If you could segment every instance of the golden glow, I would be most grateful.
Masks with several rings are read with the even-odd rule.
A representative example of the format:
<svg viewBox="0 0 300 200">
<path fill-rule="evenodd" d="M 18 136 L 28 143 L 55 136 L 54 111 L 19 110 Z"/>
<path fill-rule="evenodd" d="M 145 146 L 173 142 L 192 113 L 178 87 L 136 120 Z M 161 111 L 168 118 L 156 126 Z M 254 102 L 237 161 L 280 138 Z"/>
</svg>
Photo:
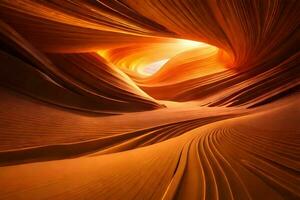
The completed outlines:
<svg viewBox="0 0 300 200">
<path fill-rule="evenodd" d="M 211 45 L 206 44 L 206 43 L 189 40 L 183 39 L 177 39 L 177 41 L 178 45 L 182 47 L 183 48 L 187 48 L 189 49 L 202 47 L 209 46 Z"/>
<path fill-rule="evenodd" d="M 181 77 L 183 81 L 191 76 L 200 76 L 224 70 L 224 66 L 221 61 L 225 59 L 220 59 L 219 50 L 217 47 L 201 42 L 183 39 L 163 38 L 162 37 L 161 42 L 157 42 L 141 44 L 132 44 L 118 48 L 102 49 L 96 52 L 101 56 L 128 74 L 135 77 L 146 78 L 154 75 L 163 69 L 168 60 L 168 67 L 171 71 L 168 76 L 172 77 L 172 79 L 177 76 L 176 71 L 181 73 L 180 71 L 184 70 L 194 73 L 189 73 L 189 75 L 185 77 Z M 172 62 L 175 58 L 176 61 L 178 56 L 180 56 L 180 61 Z M 185 64 L 189 63 L 187 69 Z M 164 80 L 165 75 L 161 76 Z M 178 67 L 177 70 L 172 69 Z M 156 80 L 162 79 L 160 77 Z M 194 69 L 191 71 L 191 67 Z"/>
</svg>

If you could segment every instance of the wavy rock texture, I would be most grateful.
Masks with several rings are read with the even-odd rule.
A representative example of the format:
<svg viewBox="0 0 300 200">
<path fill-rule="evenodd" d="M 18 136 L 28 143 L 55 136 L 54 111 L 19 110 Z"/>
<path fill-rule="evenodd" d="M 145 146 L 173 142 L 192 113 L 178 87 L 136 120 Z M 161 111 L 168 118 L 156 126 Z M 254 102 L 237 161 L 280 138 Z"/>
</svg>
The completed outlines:
<svg viewBox="0 0 300 200">
<path fill-rule="evenodd" d="M 239 1 L 195 0 L 190 1 L 164 0 L 63 1 L 1 0 L 0 5 L 0 138 L 0 199 L 189 199 L 300 199 L 300 104 L 299 100 L 300 30 L 300 1 L 268 0 Z"/>
</svg>

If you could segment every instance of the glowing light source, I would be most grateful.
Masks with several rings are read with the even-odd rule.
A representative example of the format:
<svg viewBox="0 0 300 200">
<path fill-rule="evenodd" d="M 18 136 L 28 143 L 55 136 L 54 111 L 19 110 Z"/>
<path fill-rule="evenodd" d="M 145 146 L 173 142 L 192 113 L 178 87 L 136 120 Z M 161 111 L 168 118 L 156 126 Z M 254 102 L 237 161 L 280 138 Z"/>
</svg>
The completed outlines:
<svg viewBox="0 0 300 200">
<path fill-rule="evenodd" d="M 205 43 L 195 41 L 183 39 L 177 39 L 177 41 L 178 45 L 179 45 L 184 48 L 189 48 L 187 49 L 202 47 L 207 46 L 211 46 Z"/>
<path fill-rule="evenodd" d="M 158 61 L 157 61 L 148 65 L 144 68 L 143 68 L 140 70 L 138 71 L 142 74 L 147 75 L 149 76 L 154 74 L 163 67 L 164 64 L 168 62 L 167 61 L 170 59 L 166 59 Z"/>
<path fill-rule="evenodd" d="M 141 44 L 130 44 L 130 45 L 117 48 L 103 49 L 98 50 L 97 53 L 105 59 L 128 74 L 138 77 L 143 78 L 156 75 L 158 73 L 162 72 L 164 66 L 168 66 L 168 72 L 171 68 L 172 73 L 168 74 L 174 74 L 175 71 L 185 70 L 184 74 L 189 73 L 199 76 L 199 68 L 202 73 L 204 69 L 213 69 L 223 64 L 219 64 L 218 55 L 219 50 L 217 47 L 201 42 L 184 39 L 164 38 L 161 42 L 157 42 Z M 172 69 L 176 66 L 182 66 L 174 70 Z M 170 75 L 163 75 L 163 77 L 167 77 Z M 180 60 L 178 60 L 177 56 L 180 56 Z M 195 70 L 191 70 L 191 68 L 195 68 Z M 188 75 L 189 78 L 192 75 Z M 206 75 L 207 73 L 202 74 Z"/>
</svg>

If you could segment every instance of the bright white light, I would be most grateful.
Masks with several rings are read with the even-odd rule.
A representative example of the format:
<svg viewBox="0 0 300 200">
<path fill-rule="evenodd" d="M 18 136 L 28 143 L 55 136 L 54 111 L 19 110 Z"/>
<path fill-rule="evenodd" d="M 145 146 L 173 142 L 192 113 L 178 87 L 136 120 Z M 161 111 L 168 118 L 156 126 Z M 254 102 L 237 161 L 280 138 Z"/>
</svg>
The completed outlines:
<svg viewBox="0 0 300 200">
<path fill-rule="evenodd" d="M 207 46 L 207 44 L 200 42 L 189 40 L 182 39 L 178 39 L 178 43 L 184 48 L 195 48 L 203 46 Z"/>
<path fill-rule="evenodd" d="M 170 59 L 165 59 L 163 60 L 157 61 L 150 64 L 143 68 L 143 72 L 142 73 L 146 75 L 150 75 L 148 76 L 152 75 L 162 68 L 162 66 Z"/>
</svg>

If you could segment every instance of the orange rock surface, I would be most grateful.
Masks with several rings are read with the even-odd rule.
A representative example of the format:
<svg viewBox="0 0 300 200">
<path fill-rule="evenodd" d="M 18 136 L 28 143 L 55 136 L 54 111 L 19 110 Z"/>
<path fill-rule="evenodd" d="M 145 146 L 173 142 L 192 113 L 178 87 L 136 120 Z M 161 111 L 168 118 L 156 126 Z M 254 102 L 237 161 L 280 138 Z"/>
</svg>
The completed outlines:
<svg viewBox="0 0 300 200">
<path fill-rule="evenodd" d="M 25 0 L 0 0 L 0 200 L 31 199 L 97 199 L 101 200 L 162 199 L 203 200 L 243 199 L 263 200 L 300 199 L 300 50 L 300 0 L 254 0 L 250 1 L 232 0 L 193 0 L 189 1 L 171 0 L 130 0 L 94 1 L 80 0 L 76 1 L 58 0 L 45 1 Z"/>
</svg>

